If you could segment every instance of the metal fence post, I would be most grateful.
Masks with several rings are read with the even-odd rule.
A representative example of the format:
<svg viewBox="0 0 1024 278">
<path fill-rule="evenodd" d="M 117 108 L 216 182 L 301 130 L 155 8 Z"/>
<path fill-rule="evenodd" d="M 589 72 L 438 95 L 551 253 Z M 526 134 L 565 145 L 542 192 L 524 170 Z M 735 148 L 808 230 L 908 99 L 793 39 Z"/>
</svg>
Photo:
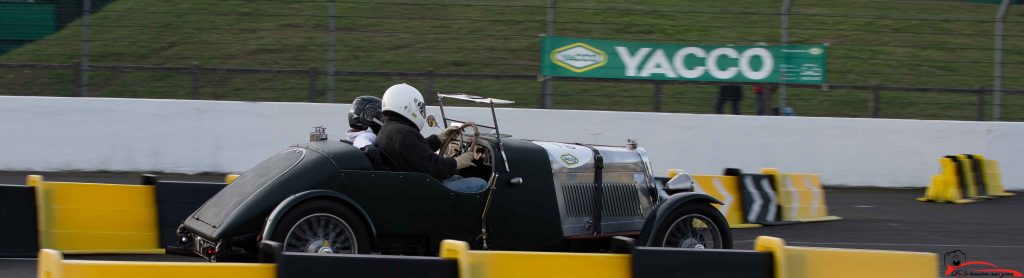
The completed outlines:
<svg viewBox="0 0 1024 278">
<path fill-rule="evenodd" d="M 977 111 L 976 120 L 979 121 L 984 121 L 984 97 L 986 90 L 984 86 L 978 86 L 976 95 L 977 97 Z"/>
<path fill-rule="evenodd" d="M 548 76 L 543 76 L 542 94 L 540 106 L 544 109 L 549 109 L 553 107 L 553 94 L 552 77 Z M 547 13 L 547 28 L 545 36 L 554 36 L 555 12 L 555 0 L 548 0 Z"/>
<path fill-rule="evenodd" d="M 89 97 L 89 56 L 90 36 L 89 32 L 91 8 L 91 0 L 83 0 L 82 23 L 82 42 L 81 47 L 82 57 L 80 67 L 80 76 L 81 80 L 80 85 L 80 93 L 82 97 Z"/>
<path fill-rule="evenodd" d="M 655 81 L 654 84 L 654 108 L 653 108 L 655 112 L 662 112 L 663 95 L 662 90 L 662 85 L 663 83 L 659 81 Z"/>
<path fill-rule="evenodd" d="M 992 121 L 999 121 L 1001 116 L 1001 105 L 1003 85 L 1002 83 L 1003 75 L 1003 43 L 1004 31 L 1003 29 L 1006 16 L 1012 0 L 1003 0 L 1000 6 L 996 17 L 994 54 L 993 95 L 993 108 Z"/>
<path fill-rule="evenodd" d="M 782 45 L 788 45 L 789 41 L 789 17 L 791 9 L 792 4 L 792 0 L 784 0 L 780 14 L 781 18 L 780 43 Z M 779 90 L 778 88 L 779 96 L 778 107 L 779 111 L 785 110 L 786 105 L 787 91 L 787 87 L 785 81 L 781 81 L 779 84 Z"/>
<path fill-rule="evenodd" d="M 335 49 L 336 43 L 335 38 L 336 24 L 335 26 L 336 12 L 336 0 L 332 0 L 328 2 L 329 9 L 328 24 L 328 37 L 327 70 L 327 79 L 326 102 L 330 103 L 334 101 L 334 90 L 335 86 L 334 82 L 335 60 Z"/>
<path fill-rule="evenodd" d="M 871 98 L 869 102 L 869 112 L 872 118 L 878 118 L 880 110 L 880 84 L 877 82 L 873 82 L 872 85 L 873 88 Z"/>
<path fill-rule="evenodd" d="M 199 62 L 193 62 L 189 71 L 191 79 L 190 86 L 190 90 L 192 99 L 199 99 L 199 81 L 200 83 L 199 76 Z"/>
<path fill-rule="evenodd" d="M 308 102 L 315 102 L 317 94 L 317 81 L 319 74 L 318 67 L 310 67 L 308 75 L 309 77 L 309 85 Z"/>
<path fill-rule="evenodd" d="M 425 80 L 428 97 L 427 95 L 426 103 L 432 105 L 436 103 L 438 98 L 437 93 L 434 88 L 434 69 L 428 70 Z"/>
</svg>

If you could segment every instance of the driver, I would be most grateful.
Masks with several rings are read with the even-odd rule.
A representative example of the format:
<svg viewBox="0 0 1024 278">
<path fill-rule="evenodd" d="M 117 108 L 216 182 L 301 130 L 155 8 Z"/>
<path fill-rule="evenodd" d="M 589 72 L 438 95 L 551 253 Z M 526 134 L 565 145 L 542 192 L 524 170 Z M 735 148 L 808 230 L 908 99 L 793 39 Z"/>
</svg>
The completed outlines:
<svg viewBox="0 0 1024 278">
<path fill-rule="evenodd" d="M 390 163 L 395 171 L 427 173 L 436 179 L 441 180 L 446 187 L 456 191 L 470 193 L 483 191 L 487 186 L 487 182 L 481 178 L 473 177 L 463 177 L 456 174 L 457 170 L 471 166 L 474 155 L 473 151 L 467 151 L 456 157 L 452 158 L 444 157 L 436 153 L 442 142 L 449 137 L 458 133 L 456 127 L 449 127 L 439 135 L 432 135 L 426 138 L 422 137 L 420 132 L 426 121 L 426 113 L 422 95 L 418 90 L 409 85 L 403 83 L 394 85 L 387 89 L 382 98 L 382 115 L 384 124 L 377 137 L 375 146 L 388 155 L 391 159 Z"/>
</svg>

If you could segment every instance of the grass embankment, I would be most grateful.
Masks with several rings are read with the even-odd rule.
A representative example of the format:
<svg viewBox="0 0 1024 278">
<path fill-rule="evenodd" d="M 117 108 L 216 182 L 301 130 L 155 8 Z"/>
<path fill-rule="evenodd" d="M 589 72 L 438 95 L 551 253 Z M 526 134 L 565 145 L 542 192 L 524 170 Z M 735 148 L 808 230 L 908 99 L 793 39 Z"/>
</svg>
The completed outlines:
<svg viewBox="0 0 1024 278">
<path fill-rule="evenodd" d="M 994 5 L 955 1 L 836 1 L 814 0 L 794 4 L 790 36 L 794 43 L 829 43 L 829 82 L 839 84 L 881 84 L 929 87 L 962 87 L 991 86 Z M 113 3 L 92 17 L 91 63 L 116 64 L 280 68 L 326 68 L 327 2 L 307 1 L 182 1 L 122 0 Z M 471 72 L 537 74 L 539 35 L 545 31 L 546 0 L 524 1 L 431 1 L 440 5 L 338 1 L 337 70 Z M 623 4 L 595 1 L 561 2 L 557 14 L 557 35 L 688 44 L 748 44 L 779 41 L 779 4 L 774 1 L 663 1 Z M 202 99 L 269 101 L 306 101 L 310 79 L 305 75 L 210 74 L 200 76 Z M 653 85 L 638 83 L 590 83 L 555 81 L 554 108 L 650 111 L 653 106 Z M 181 73 L 133 72 L 95 72 L 90 75 L 92 95 L 106 97 L 189 98 L 190 75 Z M 974 119 L 976 96 L 941 93 L 882 92 L 882 117 L 934 119 Z M 867 116 L 869 91 L 791 89 L 788 103 L 800 115 Z M 77 95 L 77 77 L 67 70 L 4 70 L 0 70 L 0 95 Z M 0 56 L 0 63 L 70 63 L 80 58 L 81 29 L 77 22 L 49 38 Z M 433 83 L 435 90 L 467 92 L 516 100 L 519 107 L 538 107 L 540 83 L 535 80 L 437 79 Z M 666 85 L 664 112 L 711 113 L 717 88 L 712 86 Z M 1006 88 L 1024 88 L 1024 16 L 1011 15 L 1006 26 Z M 394 78 L 337 77 L 334 101 L 345 102 L 361 94 L 380 95 L 388 85 L 404 81 L 423 88 L 426 80 Z M 1003 110 L 1004 120 L 1024 120 L 1024 96 L 1005 96 Z M 753 113 L 753 95 L 748 88 L 742 112 Z M 943 18 L 955 20 L 896 20 L 879 18 Z M 321 102 L 325 81 L 318 80 Z"/>
</svg>

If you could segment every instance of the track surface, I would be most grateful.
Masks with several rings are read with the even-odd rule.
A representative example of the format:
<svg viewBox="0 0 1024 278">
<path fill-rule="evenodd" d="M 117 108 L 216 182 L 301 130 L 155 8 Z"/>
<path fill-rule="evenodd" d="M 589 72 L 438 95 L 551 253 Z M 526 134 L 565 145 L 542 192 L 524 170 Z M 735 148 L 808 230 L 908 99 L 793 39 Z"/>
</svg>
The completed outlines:
<svg viewBox="0 0 1024 278">
<path fill-rule="evenodd" d="M 804 246 L 932 252 L 939 255 L 939 265 L 943 268 L 941 260 L 945 252 L 959 250 L 967 254 L 967 259 L 985 261 L 1007 268 L 1024 272 L 1024 209 L 1024 194 L 1017 192 L 1018 196 L 958 205 L 919 202 L 913 199 L 923 194 L 923 189 L 835 188 L 826 188 L 826 196 L 830 214 L 844 218 L 837 221 L 798 224 L 747 229 L 733 229 L 735 249 L 752 250 L 756 236 L 765 235 L 784 238 L 789 246 Z M 42 173 L 47 180 L 62 181 L 124 183 L 138 183 L 140 178 L 137 173 Z M 34 259 L 0 259 L 0 277 L 35 277 L 36 263 Z M 151 261 L 200 261 L 196 258 L 168 255 L 106 255 L 102 256 L 65 256 L 68 259 Z M 161 175 L 164 179 L 184 181 L 222 181 L 223 175 Z M 0 184 L 24 184 L 26 172 L 0 172 Z"/>
</svg>

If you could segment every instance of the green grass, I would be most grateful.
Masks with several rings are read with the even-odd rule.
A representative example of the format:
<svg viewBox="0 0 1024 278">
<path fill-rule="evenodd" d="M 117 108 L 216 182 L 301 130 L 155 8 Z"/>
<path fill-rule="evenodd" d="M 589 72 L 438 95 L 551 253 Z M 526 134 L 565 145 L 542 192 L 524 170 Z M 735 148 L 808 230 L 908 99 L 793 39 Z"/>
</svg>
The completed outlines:
<svg viewBox="0 0 1024 278">
<path fill-rule="evenodd" d="M 810 0 L 794 3 L 790 37 L 794 43 L 829 43 L 829 82 L 835 84 L 866 84 L 877 82 L 886 85 L 971 88 L 991 85 L 994 5 L 960 1 L 842 1 Z M 327 2 L 246 0 L 202 1 L 119 0 L 93 16 L 91 59 L 92 64 L 113 64 L 280 68 L 325 69 L 327 48 Z M 336 61 L 338 71 L 418 71 L 537 74 L 539 35 L 545 31 L 546 0 L 524 1 L 409 1 L 405 3 L 437 3 L 442 5 L 408 5 L 369 1 L 339 3 Z M 633 1 L 629 4 L 587 0 L 558 3 L 556 31 L 557 35 L 639 41 L 652 41 L 685 44 L 748 44 L 779 41 L 779 1 Z M 306 101 L 309 94 L 309 77 L 304 74 L 267 74 L 205 73 L 199 76 L 201 99 L 268 101 Z M 632 111 L 652 111 L 654 84 L 555 81 L 554 108 Z M 92 96 L 148 98 L 191 98 L 191 76 L 186 73 L 148 72 L 94 72 L 90 74 Z M 976 95 L 942 93 L 881 92 L 881 117 L 895 118 L 972 120 L 976 115 Z M 870 91 L 790 89 L 788 103 L 799 115 L 867 117 Z M 35 69 L 0 69 L 0 95 L 76 96 L 78 77 L 68 70 Z M 441 92 L 467 92 L 515 100 L 518 107 L 538 107 L 541 84 L 535 80 L 504 80 L 435 78 L 432 87 Z M 53 36 L 0 56 L 0 63 L 72 63 L 80 57 L 81 29 L 76 22 Z M 717 88 L 711 85 L 664 85 L 663 112 L 711 113 Z M 1024 14 L 1012 11 L 1007 23 L 1005 87 L 1024 89 Z M 336 77 L 335 102 L 346 102 L 361 94 L 380 95 L 388 85 L 404 81 L 425 90 L 427 81 L 420 78 Z M 1003 120 L 1024 121 L 1024 96 L 1005 95 L 1003 109 Z M 747 90 L 742 109 L 745 114 L 753 113 L 754 95 Z M 325 79 L 317 81 L 317 101 L 324 101 Z M 963 19 L 918 21 L 858 17 Z"/>
</svg>

